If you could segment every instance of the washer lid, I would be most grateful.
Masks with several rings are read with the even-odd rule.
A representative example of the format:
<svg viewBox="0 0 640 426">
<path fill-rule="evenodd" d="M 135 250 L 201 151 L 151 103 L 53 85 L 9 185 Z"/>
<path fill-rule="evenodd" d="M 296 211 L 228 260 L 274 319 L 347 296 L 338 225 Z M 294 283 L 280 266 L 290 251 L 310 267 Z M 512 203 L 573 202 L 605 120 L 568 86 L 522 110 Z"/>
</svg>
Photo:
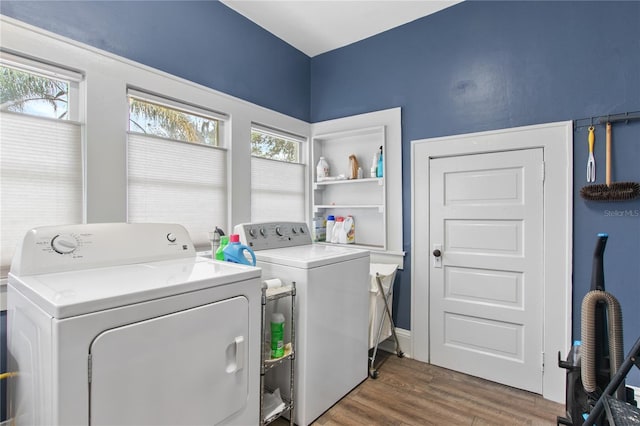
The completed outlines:
<svg viewBox="0 0 640 426">
<path fill-rule="evenodd" d="M 257 262 L 265 262 L 304 269 L 308 269 L 365 257 L 369 257 L 370 252 L 366 250 L 340 246 L 320 244 L 301 245 L 300 246 L 266 250 L 261 250 L 255 251 Z"/>
<path fill-rule="evenodd" d="M 216 261 L 198 257 L 181 259 L 54 273 L 18 277 L 9 273 L 9 285 L 21 292 L 54 318 L 66 318 L 146 301 L 233 283 L 261 277 L 261 269 L 248 266 Z"/>
</svg>

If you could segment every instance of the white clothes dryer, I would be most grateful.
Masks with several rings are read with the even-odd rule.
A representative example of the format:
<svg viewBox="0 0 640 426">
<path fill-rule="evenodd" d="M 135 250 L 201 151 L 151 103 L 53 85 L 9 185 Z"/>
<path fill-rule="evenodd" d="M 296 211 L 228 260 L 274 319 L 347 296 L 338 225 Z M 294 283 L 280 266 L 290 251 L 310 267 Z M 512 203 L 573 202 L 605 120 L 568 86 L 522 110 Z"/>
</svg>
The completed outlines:
<svg viewBox="0 0 640 426">
<path fill-rule="evenodd" d="M 242 224 L 236 226 L 233 231 L 240 235 L 241 241 L 253 249 L 264 280 L 274 278 L 296 282 L 296 314 L 295 382 L 295 424 L 308 425 L 360 383 L 367 378 L 369 306 L 369 273 L 370 251 L 343 246 L 312 243 L 307 224 L 302 222 L 270 222 Z M 282 370 L 276 370 L 276 377 L 270 378 L 273 387 L 278 387 L 283 395 L 289 396 L 287 374 L 277 375 Z M 286 305 L 278 309 L 286 315 L 289 311 Z"/>
<path fill-rule="evenodd" d="M 139 425 L 218 424 L 249 425 L 259 423 L 260 332 L 261 310 L 260 269 L 198 258 L 188 234 L 182 226 L 163 224 L 91 224 L 36 228 L 28 232 L 18 249 L 12 263 L 8 284 L 8 365 L 19 374 L 10 381 L 9 415 L 17 425 Z"/>
</svg>

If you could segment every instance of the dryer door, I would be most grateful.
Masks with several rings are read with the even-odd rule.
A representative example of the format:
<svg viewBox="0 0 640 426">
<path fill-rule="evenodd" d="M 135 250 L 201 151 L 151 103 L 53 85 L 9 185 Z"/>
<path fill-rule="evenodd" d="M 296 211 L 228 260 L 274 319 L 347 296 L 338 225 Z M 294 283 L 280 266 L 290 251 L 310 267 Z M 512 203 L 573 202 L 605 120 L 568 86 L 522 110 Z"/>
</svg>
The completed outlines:
<svg viewBox="0 0 640 426">
<path fill-rule="evenodd" d="M 235 297 L 230 299 L 182 311 L 105 331 L 96 337 L 90 347 L 91 362 L 90 383 L 90 425 L 145 425 L 216 424 L 245 409 L 248 393 L 248 300 L 244 297 Z"/>
</svg>

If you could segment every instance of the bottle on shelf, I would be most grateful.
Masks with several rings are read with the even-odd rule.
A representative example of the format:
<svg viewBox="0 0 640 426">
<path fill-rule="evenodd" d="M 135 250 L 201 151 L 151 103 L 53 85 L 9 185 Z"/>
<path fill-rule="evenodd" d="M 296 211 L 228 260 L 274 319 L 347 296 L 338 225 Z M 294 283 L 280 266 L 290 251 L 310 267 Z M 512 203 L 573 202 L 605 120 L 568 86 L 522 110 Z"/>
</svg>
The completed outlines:
<svg viewBox="0 0 640 426">
<path fill-rule="evenodd" d="M 381 145 L 380 148 L 377 165 L 376 173 L 376 177 L 383 177 L 383 148 Z"/>
<path fill-rule="evenodd" d="M 324 218 L 320 216 L 321 217 L 314 217 L 312 222 L 313 226 L 313 241 L 315 242 L 326 241 L 326 229 L 325 225 Z"/>
<path fill-rule="evenodd" d="M 344 220 L 343 224 L 345 239 L 344 243 L 351 244 L 355 243 L 355 225 L 354 218 L 349 214 Z"/>
<path fill-rule="evenodd" d="M 317 175 L 317 179 L 316 179 L 318 182 L 323 180 L 329 177 L 330 175 L 330 170 L 329 165 L 325 158 L 321 156 L 318 162 L 316 169 Z"/>
<path fill-rule="evenodd" d="M 344 217 L 338 217 L 335 222 L 332 233 L 331 243 L 340 243 L 340 237 L 344 229 L 343 225 L 344 221 Z M 346 240 L 346 233 L 345 235 L 345 242 Z"/>
<path fill-rule="evenodd" d="M 327 216 L 326 225 L 326 240 L 327 242 L 331 242 L 333 234 L 333 230 L 335 223 L 335 216 L 333 215 L 329 215 Z"/>
<path fill-rule="evenodd" d="M 376 152 L 373 158 L 370 171 L 370 177 L 373 178 L 377 177 L 377 169 L 379 161 L 379 152 Z"/>
<path fill-rule="evenodd" d="M 271 321 L 270 325 L 271 331 L 271 358 L 274 359 L 282 357 L 284 354 L 284 326 L 285 318 L 282 313 L 274 312 L 271 316 Z"/>
</svg>

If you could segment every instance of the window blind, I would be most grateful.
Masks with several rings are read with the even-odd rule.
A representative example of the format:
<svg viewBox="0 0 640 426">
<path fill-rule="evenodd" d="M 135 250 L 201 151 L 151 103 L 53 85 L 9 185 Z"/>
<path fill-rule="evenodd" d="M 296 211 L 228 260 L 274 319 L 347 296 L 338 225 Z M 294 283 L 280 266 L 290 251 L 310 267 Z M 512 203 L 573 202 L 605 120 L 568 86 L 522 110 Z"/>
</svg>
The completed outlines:
<svg viewBox="0 0 640 426">
<path fill-rule="evenodd" d="M 209 246 L 208 231 L 212 231 L 216 225 L 227 226 L 227 189 L 226 150 L 209 146 L 181 142 L 133 133 L 128 133 L 128 222 L 178 223 L 185 226 L 198 250 L 206 250 Z"/>
<path fill-rule="evenodd" d="M 18 242 L 22 240 L 27 231 L 35 227 L 42 226 L 83 223 L 83 181 L 81 137 L 81 125 L 75 122 L 49 119 L 20 114 L 3 112 L 0 116 L 0 149 L 1 181 L 0 185 L 1 265 L 0 277 L 6 277 Z"/>
<path fill-rule="evenodd" d="M 305 165 L 262 158 L 253 156 L 251 160 L 251 222 L 274 221 L 305 221 Z"/>
</svg>

